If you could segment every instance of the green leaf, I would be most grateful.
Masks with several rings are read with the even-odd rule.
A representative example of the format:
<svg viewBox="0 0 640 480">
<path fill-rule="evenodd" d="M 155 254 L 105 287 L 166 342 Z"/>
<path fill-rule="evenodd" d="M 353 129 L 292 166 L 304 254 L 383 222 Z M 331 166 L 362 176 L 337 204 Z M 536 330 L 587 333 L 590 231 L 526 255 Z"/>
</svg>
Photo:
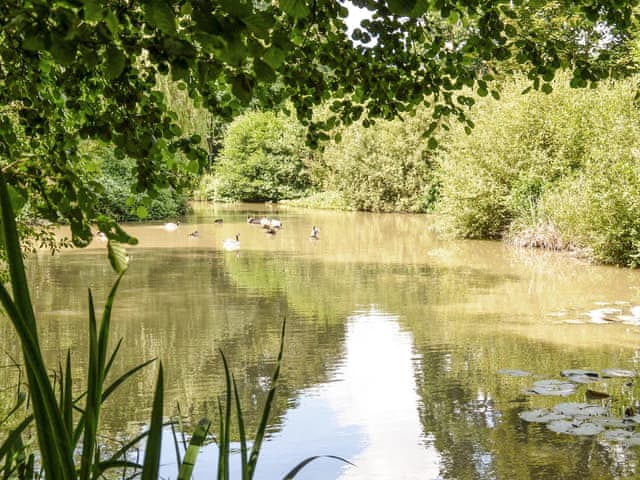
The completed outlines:
<svg viewBox="0 0 640 480">
<path fill-rule="evenodd" d="M 105 18 L 105 22 L 108 29 L 114 37 L 118 37 L 121 27 L 119 21 L 115 14 L 113 10 L 108 10 L 107 14 Z"/>
<path fill-rule="evenodd" d="M 123 273 L 128 268 L 129 258 L 128 254 L 126 250 L 122 244 L 109 240 L 108 245 L 108 257 L 113 269 L 119 274 Z"/>
<path fill-rule="evenodd" d="M 257 80 L 271 83 L 276 80 L 276 75 L 274 71 L 271 66 L 259 59 L 254 59 L 254 70 Z"/>
<path fill-rule="evenodd" d="M 144 219 L 148 217 L 148 213 L 149 213 L 147 208 L 141 205 L 139 206 L 138 206 L 136 210 L 136 214 L 140 219 Z"/>
<path fill-rule="evenodd" d="M 430 137 L 428 141 L 428 145 L 427 145 L 430 150 L 434 150 L 436 149 L 438 145 L 438 141 L 433 137 Z"/>
<path fill-rule="evenodd" d="M 105 57 L 105 76 L 107 80 L 111 81 L 117 79 L 121 75 L 124 70 L 126 62 L 125 56 L 121 50 L 115 47 L 111 46 L 107 49 Z"/>
<path fill-rule="evenodd" d="M 295 18 L 303 18 L 307 17 L 310 13 L 310 9 L 306 4 L 304 0 L 280 0 L 279 4 L 281 9 L 287 13 Z"/>
<path fill-rule="evenodd" d="M 541 88 L 542 92 L 546 93 L 544 94 L 548 94 L 552 93 L 553 89 L 552 85 L 549 83 L 544 83 Z"/>
<path fill-rule="evenodd" d="M 285 59 L 286 52 L 276 47 L 273 46 L 266 50 L 263 56 L 263 61 L 269 65 L 272 69 L 277 70 L 283 63 Z"/>
<path fill-rule="evenodd" d="M 248 30 L 254 34 L 257 37 L 265 39 L 269 37 L 269 34 L 275 23 L 274 17 L 265 12 L 258 12 L 246 18 L 243 18 L 243 22 L 247 25 Z"/>
<path fill-rule="evenodd" d="M 394 14 L 399 15 L 405 16 L 409 15 L 413 11 L 416 6 L 417 0 L 388 0 L 389 8 Z"/>
<path fill-rule="evenodd" d="M 153 404 L 148 437 L 145 450 L 143 470 L 141 477 L 142 480 L 156 480 L 160 478 L 159 473 L 159 469 L 161 450 L 163 416 L 163 368 L 161 362 L 159 368 Z"/>
<path fill-rule="evenodd" d="M 101 20 L 103 16 L 103 12 L 102 3 L 98 0 L 83 0 L 84 9 L 83 7 L 84 15 L 84 19 L 88 21 L 97 21 Z"/>
<path fill-rule="evenodd" d="M 211 424 L 209 419 L 203 418 L 198 424 L 191 438 L 183 460 L 179 469 L 178 480 L 191 480 L 193 470 L 196 460 L 201 448 L 204 444 L 205 439 Z"/>
<path fill-rule="evenodd" d="M 165 0 L 148 0 L 145 4 L 145 13 L 147 21 L 156 28 L 165 33 L 171 34 L 176 32 L 176 28 L 175 15 L 171 5 Z"/>
</svg>

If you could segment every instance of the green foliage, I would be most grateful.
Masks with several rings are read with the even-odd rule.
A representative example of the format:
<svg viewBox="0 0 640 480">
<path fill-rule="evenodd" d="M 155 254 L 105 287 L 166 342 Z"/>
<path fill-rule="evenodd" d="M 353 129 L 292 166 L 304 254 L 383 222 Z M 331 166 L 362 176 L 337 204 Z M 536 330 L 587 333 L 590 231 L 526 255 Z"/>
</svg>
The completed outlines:
<svg viewBox="0 0 640 480">
<path fill-rule="evenodd" d="M 135 161 L 129 157 L 119 158 L 106 145 L 92 144 L 88 149 L 97 162 L 97 171 L 95 178 L 100 186 L 96 196 L 94 215 L 107 215 L 120 222 L 140 220 L 140 207 L 144 208 L 145 215 L 142 219 L 156 220 L 179 216 L 187 212 L 187 199 L 184 193 L 181 193 L 170 187 L 156 190 L 152 197 L 146 194 L 135 192 Z"/>
<path fill-rule="evenodd" d="M 407 118 L 403 121 L 381 121 L 367 127 L 359 122 L 340 130 L 341 141 L 329 143 L 324 149 L 321 162 L 313 169 L 314 176 L 322 178 L 323 188 L 329 191 L 337 192 L 348 209 L 384 212 L 425 212 L 431 209 L 437 196 L 438 182 L 434 174 L 433 154 L 428 148 L 422 135 L 425 123 L 429 121 L 430 111 L 422 110 L 416 116 Z"/>
<path fill-rule="evenodd" d="M 513 241 L 553 248 L 578 248 L 600 262 L 637 266 L 640 243 L 640 223 L 637 218 L 640 182 L 637 158 L 640 114 L 635 105 L 635 85 L 633 81 L 615 81 L 590 90 L 570 90 L 562 77 L 553 84 L 552 94 L 532 93 L 524 97 L 520 93 L 524 82 L 513 82 L 505 86 L 500 103 L 489 100 L 479 102 L 473 117 L 477 127 L 468 136 L 460 129 L 454 129 L 445 142 L 446 150 L 441 156 L 442 197 L 439 208 L 450 219 L 453 230 L 462 236 L 474 238 L 496 238 L 507 234 Z"/>
<path fill-rule="evenodd" d="M 156 76 L 165 74 L 185 91 L 195 107 L 204 106 L 214 117 L 228 119 L 253 102 L 269 107 L 289 97 L 300 121 L 309 126 L 309 144 L 315 147 L 338 122 L 348 125 L 362 119 L 394 119 L 426 103 L 434 108 L 433 121 L 424 126 L 429 132 L 452 115 L 465 122 L 470 97 L 457 94 L 468 87 L 480 95 L 496 94 L 489 70 L 499 69 L 500 63 L 513 58 L 520 65 L 530 66 L 528 78 L 535 88 L 549 89 L 544 83 L 566 65 L 573 71 L 572 84 L 580 88 L 608 75 L 601 57 L 610 52 L 596 47 L 580 53 L 567 48 L 565 38 L 543 36 L 530 22 L 548 2 L 482 2 L 463 0 L 454 3 L 411 0 L 355 0 L 354 4 L 372 10 L 372 19 L 364 21 L 353 38 L 376 40 L 365 47 L 349 38 L 345 21 L 349 10 L 336 1 L 289 0 L 278 2 L 207 2 L 188 0 L 157 0 L 123 3 L 52 1 L 23 2 L 12 0 L 0 4 L 0 167 L 23 195 L 39 199 L 40 215 L 55 221 L 62 217 L 70 223 L 74 245 L 86 245 L 91 238 L 92 210 L 98 185 L 89 173 L 94 166 L 78 152 L 81 139 L 98 139 L 114 148 L 116 157 L 128 156 L 135 161 L 136 192 L 165 189 L 168 178 L 180 178 L 183 172 L 198 172 L 208 162 L 201 136 L 185 134 L 164 93 L 157 88 Z M 578 36 L 583 31 L 595 32 L 600 24 L 615 26 L 615 41 L 626 39 L 632 28 L 632 13 L 639 0 L 612 3 L 604 0 L 562 2 L 562 9 Z M 332 98 L 332 118 L 324 122 L 313 123 L 313 108 Z M 448 22 L 460 26 L 453 42 L 449 31 L 441 27 Z"/>
<path fill-rule="evenodd" d="M 262 201 L 276 201 L 304 196 L 311 187 L 307 166 L 312 153 L 305 145 L 305 135 L 303 127 L 295 120 L 280 113 L 266 112 L 250 112 L 239 117 L 229 126 L 220 157 L 215 169 L 215 175 L 219 183 L 217 190 L 219 200 Z"/>
</svg>

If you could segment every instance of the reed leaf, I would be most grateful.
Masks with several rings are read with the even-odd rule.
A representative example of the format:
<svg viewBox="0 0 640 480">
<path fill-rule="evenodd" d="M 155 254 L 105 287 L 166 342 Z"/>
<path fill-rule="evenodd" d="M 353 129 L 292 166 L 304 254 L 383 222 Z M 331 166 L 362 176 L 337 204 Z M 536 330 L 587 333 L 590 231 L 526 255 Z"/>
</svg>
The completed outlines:
<svg viewBox="0 0 640 480">
<path fill-rule="evenodd" d="M 130 377 L 136 373 L 140 370 L 157 360 L 155 358 L 146 361 L 134 367 L 119 377 L 110 384 L 104 391 L 102 397 L 103 402 L 124 382 Z"/>
<path fill-rule="evenodd" d="M 163 422 L 162 419 L 163 411 L 163 369 L 162 364 L 160 362 L 157 380 L 150 422 L 149 433 L 146 446 L 141 480 L 157 480 L 159 477 L 159 468 L 160 460 Z"/>
<path fill-rule="evenodd" d="M 10 417 L 22 406 L 26 399 L 26 394 L 23 392 L 19 392 L 19 393 L 17 397 L 16 404 L 5 416 L 1 421 L 0 419 L 0 425 L 2 425 L 7 422 Z"/>
<path fill-rule="evenodd" d="M 225 417 L 220 400 L 218 398 L 219 427 L 219 431 L 217 440 L 218 442 L 218 462 L 217 479 L 221 480 L 228 477 L 228 469 L 229 459 L 228 452 L 229 442 L 226 430 L 228 426 L 224 420 Z"/>
<path fill-rule="evenodd" d="M 0 446 L 0 459 L 6 457 L 11 449 L 13 449 L 18 442 L 21 443 L 21 435 L 32 422 L 34 418 L 33 415 L 28 415 L 18 426 L 11 430 L 9 434 L 5 440 Z"/>
<path fill-rule="evenodd" d="M 198 456 L 201 448 L 205 440 L 211 424 L 209 419 L 204 418 L 200 420 L 191 438 L 183 459 L 180 465 L 178 480 L 190 480 Z"/>
<path fill-rule="evenodd" d="M 80 479 L 87 480 L 90 478 L 92 462 L 96 443 L 100 405 L 100 387 L 101 379 L 99 362 L 98 339 L 95 310 L 91 291 L 90 288 L 88 292 L 89 314 L 89 360 L 88 364 L 86 398 L 85 407 L 82 417 L 78 424 L 80 428 L 84 427 L 83 445 L 80 463 Z"/>
<path fill-rule="evenodd" d="M 319 455 L 315 456 L 312 456 L 305 459 L 297 465 L 289 472 L 283 477 L 283 480 L 291 480 L 306 466 L 313 461 L 322 458 L 328 458 L 338 460 L 351 465 L 355 466 L 353 463 L 341 457 L 332 455 Z"/>
<path fill-rule="evenodd" d="M 282 325 L 280 347 L 273 375 L 271 381 L 271 387 L 268 393 L 262 415 L 255 437 L 248 464 L 248 479 L 253 478 L 258 458 L 264 437 L 276 390 L 277 381 L 279 377 L 283 354 L 286 324 L 286 319 Z"/>
<path fill-rule="evenodd" d="M 71 357 L 70 350 L 67 350 L 65 374 L 63 376 L 61 370 L 61 406 L 60 404 L 61 411 L 68 435 L 70 435 L 73 430 L 73 399 L 72 384 L 71 361 Z"/>
<path fill-rule="evenodd" d="M 0 218 L 3 244 L 6 250 L 13 295 L 13 300 L 4 285 L 0 285 L 0 301 L 11 320 L 19 336 L 23 353 L 38 436 L 42 467 L 47 473 L 48 480 L 72 480 L 77 478 L 73 458 L 73 446 L 63 421 L 40 349 L 37 334 L 35 318 L 29 292 L 15 220 L 4 175 L 0 175 Z"/>
<path fill-rule="evenodd" d="M 224 434 L 222 437 L 220 447 L 220 452 L 222 452 L 222 448 L 224 445 L 224 454 L 221 459 L 221 462 L 224 468 L 221 476 L 218 477 L 219 480 L 228 480 L 230 471 L 229 464 L 230 442 L 231 418 L 231 405 L 232 407 L 231 398 L 231 381 L 230 370 L 224 353 L 220 351 L 223 362 L 225 377 L 225 386 L 226 384 L 225 395 Z"/>
<path fill-rule="evenodd" d="M 232 381 L 235 400 L 240 441 L 240 448 L 242 471 L 242 480 L 249 480 L 248 464 L 247 460 L 248 452 L 245 428 L 241 404 L 236 382 L 234 376 L 232 375 Z"/>
</svg>

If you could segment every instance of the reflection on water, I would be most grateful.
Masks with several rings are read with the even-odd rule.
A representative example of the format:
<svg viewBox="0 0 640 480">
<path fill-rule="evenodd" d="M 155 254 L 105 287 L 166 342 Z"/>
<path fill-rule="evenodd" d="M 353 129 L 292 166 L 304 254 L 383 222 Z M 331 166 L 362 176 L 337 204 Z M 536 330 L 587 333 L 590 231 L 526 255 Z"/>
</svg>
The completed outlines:
<svg viewBox="0 0 640 480">
<path fill-rule="evenodd" d="M 278 478 L 308 455 L 342 455 L 358 467 L 325 458 L 311 464 L 299 478 L 464 479 L 601 479 L 634 478 L 639 453 L 599 438 L 558 435 L 538 425 L 525 423 L 517 416 L 524 410 L 552 407 L 559 399 L 526 395 L 531 379 L 498 375 L 500 369 L 524 369 L 542 378 L 557 378 L 564 369 L 639 369 L 640 325 L 632 322 L 588 322 L 596 309 L 620 309 L 619 317 L 632 317 L 633 307 L 640 304 L 640 273 L 635 271 L 585 265 L 565 255 L 518 250 L 495 242 L 452 241 L 432 234 L 429 216 L 320 212 L 267 206 L 239 205 L 200 208 L 172 233 L 154 225 L 131 225 L 127 229 L 141 240 L 131 251 L 131 266 L 122 283 L 113 312 L 113 340 L 125 339 L 113 370 L 120 373 L 149 358 L 162 359 L 166 375 L 166 415 L 176 414 L 175 404 L 194 423 L 203 415 L 216 416 L 218 398 L 225 388 L 219 351 L 223 349 L 236 377 L 250 432 L 254 429 L 269 387 L 282 321 L 287 320 L 284 365 L 257 477 Z M 106 261 L 104 244 L 97 239 L 89 249 L 32 257 L 28 263 L 44 353 L 53 369 L 70 347 L 74 360 L 74 373 L 81 377 L 85 372 L 87 308 L 86 287 L 91 286 L 99 309 L 115 277 Z M 149 414 L 156 366 L 147 369 L 105 405 L 105 435 L 138 434 Z M 636 381 L 622 392 L 609 381 L 611 409 L 618 415 L 628 407 L 639 408 L 640 396 Z M 284 227 L 273 236 L 246 222 L 247 214 L 281 219 Z M 1 349 L 17 358 L 15 337 L 7 321 L 0 321 Z M 215 469 L 215 447 L 207 447 L 197 466 L 199 479 Z M 223 251 L 223 240 L 240 233 L 240 251 Z M 1 386 L 12 385 L 13 369 L 0 369 Z M 586 401 L 586 387 L 578 386 L 577 393 L 560 401 Z M 308 237 L 313 224 L 321 229 L 321 239 L 313 242 Z M 175 479 L 175 471 L 167 458 L 166 477 Z"/>
</svg>

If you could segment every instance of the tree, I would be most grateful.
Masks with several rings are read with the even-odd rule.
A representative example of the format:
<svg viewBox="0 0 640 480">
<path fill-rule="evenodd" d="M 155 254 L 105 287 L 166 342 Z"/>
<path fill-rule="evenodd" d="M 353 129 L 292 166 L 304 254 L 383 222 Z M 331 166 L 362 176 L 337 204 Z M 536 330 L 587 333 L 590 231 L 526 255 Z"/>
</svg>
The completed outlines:
<svg viewBox="0 0 640 480">
<path fill-rule="evenodd" d="M 5 0 L 0 5 L 0 167 L 15 191 L 35 204 L 41 217 L 69 220 L 75 245 L 86 245 L 91 235 L 90 224 L 94 221 L 113 239 L 128 240 L 112 219 L 96 216 L 92 208 L 101 187 L 87 173 L 96 167 L 79 149 L 82 139 L 98 139 L 113 147 L 116 156 L 129 156 L 136 161 L 136 191 L 153 195 L 162 188 L 182 184 L 181 172 L 206 163 L 206 153 L 200 146 L 201 138 L 183 136 L 155 83 L 157 74 L 168 74 L 186 90 L 197 105 L 203 105 L 216 116 L 230 118 L 238 108 L 256 99 L 266 106 L 290 97 L 299 119 L 309 127 L 309 144 L 316 145 L 336 124 L 397 118 L 421 104 L 434 105 L 433 121 L 424 127 L 427 136 L 451 114 L 472 126 L 464 110 L 474 102 L 462 89 L 472 89 L 486 96 L 494 76 L 478 65 L 511 59 L 528 66 L 534 88 L 543 88 L 556 70 L 567 66 L 574 72 L 573 85 L 582 87 L 609 74 L 597 61 L 606 51 L 590 50 L 568 59 L 561 39 L 539 37 L 527 29 L 530 12 L 520 17 L 522 10 L 544 7 L 545 1 L 459 0 L 353 0 L 354 5 L 372 10 L 373 16 L 352 33 L 355 43 L 346 34 L 347 7 L 335 0 L 143 0 Z M 623 40 L 632 27 L 632 9 L 639 1 L 578 0 L 560 2 L 562 9 L 581 26 L 607 25 L 612 27 Z M 323 122 L 311 122 L 313 106 L 329 100 L 333 115 Z M 463 27 L 455 44 L 443 34 L 442 19 Z"/>
</svg>

